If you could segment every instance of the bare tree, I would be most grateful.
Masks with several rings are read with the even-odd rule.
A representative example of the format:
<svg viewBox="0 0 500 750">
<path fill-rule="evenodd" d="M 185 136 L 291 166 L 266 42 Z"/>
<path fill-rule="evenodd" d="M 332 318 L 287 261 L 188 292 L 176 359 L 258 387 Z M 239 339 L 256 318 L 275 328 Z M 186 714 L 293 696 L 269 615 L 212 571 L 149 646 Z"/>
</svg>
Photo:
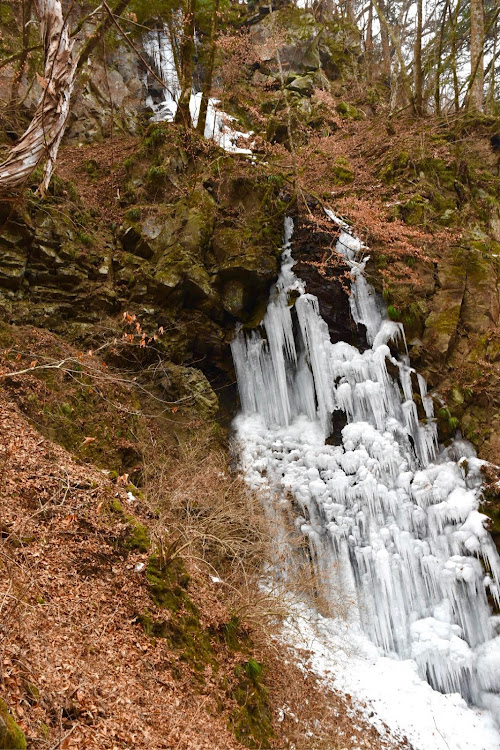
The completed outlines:
<svg viewBox="0 0 500 750">
<path fill-rule="evenodd" d="M 217 41 L 216 37 L 217 29 L 217 23 L 219 12 L 219 0 L 213 0 L 211 24 L 208 57 L 202 91 L 202 96 L 200 104 L 200 109 L 197 127 L 198 132 L 203 135 L 205 131 L 206 120 L 207 116 L 209 98 L 212 87 Z"/>
<path fill-rule="evenodd" d="M 174 121 L 189 126 L 191 122 L 190 111 L 190 100 L 192 91 L 194 63 L 195 43 L 195 20 L 197 0 L 189 0 L 187 10 L 186 16 L 184 20 L 185 25 L 184 29 L 180 55 L 181 81 L 181 91 L 178 102 L 178 106 Z"/>
<path fill-rule="evenodd" d="M 41 161 L 46 159 L 43 178 L 40 188 L 42 194 L 46 191 L 52 174 L 57 153 L 66 124 L 76 68 L 76 60 L 73 52 L 74 42 L 70 36 L 60 0 L 33 0 L 33 10 L 39 22 L 45 53 L 44 77 L 39 77 L 43 92 L 30 125 L 18 142 L 11 150 L 7 158 L 0 166 L 0 193 L 9 193 L 20 188 Z"/>
<path fill-rule="evenodd" d="M 470 52 L 471 78 L 470 95 L 468 99 L 468 106 L 481 112 L 483 108 L 484 72 L 484 38 L 485 34 L 484 23 L 484 5 L 483 0 L 471 0 L 470 5 Z"/>
<path fill-rule="evenodd" d="M 414 88 L 415 110 L 417 115 L 421 116 L 424 110 L 423 97 L 423 79 L 422 56 L 422 0 L 417 0 L 417 14 L 416 33 L 414 51 Z"/>
</svg>

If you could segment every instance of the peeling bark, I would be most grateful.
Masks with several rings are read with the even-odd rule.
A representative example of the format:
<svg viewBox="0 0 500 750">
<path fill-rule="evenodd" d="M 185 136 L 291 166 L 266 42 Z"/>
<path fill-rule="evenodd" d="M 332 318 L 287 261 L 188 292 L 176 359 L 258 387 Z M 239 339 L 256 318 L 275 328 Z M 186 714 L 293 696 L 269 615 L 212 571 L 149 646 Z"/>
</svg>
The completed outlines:
<svg viewBox="0 0 500 750">
<path fill-rule="evenodd" d="M 33 0 L 33 10 L 40 24 L 41 36 L 45 52 L 44 76 L 39 78 L 43 91 L 31 123 L 16 145 L 11 150 L 7 158 L 0 166 L 0 194 L 8 194 L 19 190 L 41 161 L 45 160 L 43 179 L 39 188 L 41 193 L 45 193 L 51 178 L 59 146 L 65 129 L 77 63 L 73 50 L 74 41 L 70 37 L 60 0 Z"/>
</svg>

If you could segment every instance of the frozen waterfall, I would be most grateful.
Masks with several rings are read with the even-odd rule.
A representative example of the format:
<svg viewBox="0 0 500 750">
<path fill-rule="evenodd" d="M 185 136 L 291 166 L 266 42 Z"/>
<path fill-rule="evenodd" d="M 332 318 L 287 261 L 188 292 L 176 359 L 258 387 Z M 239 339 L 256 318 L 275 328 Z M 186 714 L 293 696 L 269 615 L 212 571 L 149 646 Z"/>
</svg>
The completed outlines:
<svg viewBox="0 0 500 750">
<path fill-rule="evenodd" d="M 356 612 L 363 630 L 384 653 L 400 659 L 414 659 L 421 674 L 437 691 L 462 694 L 469 702 L 500 712 L 500 618 L 493 616 L 489 602 L 499 603 L 500 558 L 484 523 L 487 518 L 479 512 L 481 463 L 463 442 L 455 446 L 467 453 L 454 462 L 447 453 L 438 454 L 436 426 L 424 379 L 409 366 L 402 325 L 388 320 L 382 304 L 364 277 L 363 246 L 342 221 L 329 213 L 341 230 L 337 248 L 351 268 L 351 312 L 355 321 L 366 326 L 368 349 L 362 352 L 346 342 L 332 343 L 316 297 L 306 292 L 304 283 L 294 274 L 291 242 L 293 227 L 292 219 L 286 220 L 281 272 L 260 328 L 249 333 L 239 332 L 231 343 L 243 412 L 234 420 L 242 467 L 250 487 L 267 493 L 267 501 L 293 515 L 296 528 L 308 538 L 311 559 L 318 577 L 329 586 L 339 574 L 357 601 Z M 342 414 L 347 422 L 336 445 L 327 444 L 334 415 Z"/>
<path fill-rule="evenodd" d="M 152 30 L 146 34 L 143 40 L 143 45 L 151 66 L 164 85 L 160 89 L 157 81 L 150 82 L 149 91 L 146 103 L 153 111 L 152 121 L 156 122 L 165 121 L 169 122 L 173 121 L 177 110 L 177 102 L 181 93 L 178 74 L 177 70 L 169 32 L 166 27 Z M 231 153 L 237 153 L 251 155 L 251 149 L 238 146 L 239 140 L 248 138 L 251 134 L 236 130 L 231 127 L 231 123 L 235 118 L 228 115 L 218 108 L 219 100 L 210 96 L 208 103 L 204 137 L 212 140 L 225 150 Z M 202 95 L 200 91 L 193 91 L 190 98 L 190 112 L 193 125 L 196 126 L 200 110 Z M 148 75 L 145 82 L 148 84 Z"/>
</svg>

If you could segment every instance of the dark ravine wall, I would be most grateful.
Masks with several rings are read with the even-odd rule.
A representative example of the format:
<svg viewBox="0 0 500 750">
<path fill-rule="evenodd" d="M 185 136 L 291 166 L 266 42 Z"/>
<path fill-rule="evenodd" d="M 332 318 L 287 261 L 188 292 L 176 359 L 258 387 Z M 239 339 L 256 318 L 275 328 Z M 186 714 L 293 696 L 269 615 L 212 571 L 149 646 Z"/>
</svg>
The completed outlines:
<svg viewBox="0 0 500 750">
<path fill-rule="evenodd" d="M 200 367 L 212 379 L 219 374 L 219 383 L 232 380 L 232 365 L 227 343 L 237 323 L 257 322 L 266 304 L 270 285 L 277 275 L 283 222 L 286 203 L 278 184 L 269 183 L 253 166 L 243 160 L 218 154 L 217 175 L 211 174 L 206 156 L 189 153 L 179 143 L 165 142 L 165 128 L 154 125 L 128 164 L 125 189 L 133 192 L 134 207 L 123 208 L 120 224 L 102 222 L 78 195 L 75 186 L 55 179 L 50 199 L 40 202 L 33 197 L 18 207 L 5 203 L 0 210 L 0 250 L 3 260 L 0 270 L 0 310 L 6 322 L 46 327 L 81 347 L 95 346 L 120 329 L 122 312 L 134 313 L 148 332 L 165 331 L 157 342 L 162 356 L 174 367 L 191 366 L 189 381 Z M 197 143 L 190 143 L 188 148 L 197 150 Z M 218 400 L 210 395 L 211 406 Z"/>
</svg>

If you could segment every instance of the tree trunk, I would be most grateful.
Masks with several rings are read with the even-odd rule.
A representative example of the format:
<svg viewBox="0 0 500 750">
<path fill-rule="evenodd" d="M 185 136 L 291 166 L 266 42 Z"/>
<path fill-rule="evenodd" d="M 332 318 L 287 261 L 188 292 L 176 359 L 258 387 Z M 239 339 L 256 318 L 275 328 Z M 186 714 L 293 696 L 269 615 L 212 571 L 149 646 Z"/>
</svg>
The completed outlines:
<svg viewBox="0 0 500 750">
<path fill-rule="evenodd" d="M 484 74 L 484 7 L 483 0 L 471 0 L 470 7 L 471 20 L 470 29 L 470 52 L 471 78 L 470 95 L 468 99 L 468 107 L 482 112 L 483 106 Z"/>
<path fill-rule="evenodd" d="M 459 97 L 460 91 L 457 72 L 457 37 L 456 32 L 458 15 L 460 6 L 460 0 L 457 0 L 455 10 L 453 14 L 449 0 L 446 0 L 448 10 L 450 25 L 450 45 L 451 49 L 450 54 L 450 66 L 452 71 L 454 98 L 454 104 L 455 112 L 459 112 L 460 104 Z"/>
<path fill-rule="evenodd" d="M 391 62 L 390 45 L 388 25 L 385 19 L 385 13 L 382 2 L 380 5 L 375 5 L 376 11 L 379 19 L 381 40 L 382 56 L 382 71 L 388 82 L 391 76 Z"/>
<path fill-rule="evenodd" d="M 346 0 L 345 4 L 346 20 L 350 23 L 354 25 L 356 24 L 355 11 L 355 0 Z"/>
<path fill-rule="evenodd" d="M 376 2 L 376 0 L 372 0 L 380 22 L 383 54 L 384 54 L 384 29 L 387 34 L 386 46 L 389 47 L 388 41 L 391 40 L 398 60 L 402 85 L 407 98 L 415 112 L 415 100 L 408 74 L 400 41 L 397 34 L 393 28 L 389 23 L 386 15 L 381 5 Z M 390 70 L 390 57 L 389 59 L 389 72 Z"/>
<path fill-rule="evenodd" d="M 60 0 L 34 0 L 33 7 L 36 16 L 40 23 L 40 29 L 45 51 L 44 77 L 39 79 L 43 89 L 43 93 L 37 107 L 32 121 L 18 143 L 12 149 L 7 158 L 0 166 L 0 193 L 4 194 L 21 188 L 40 162 L 46 158 L 43 178 L 40 188 L 42 194 L 46 191 L 51 177 L 58 149 L 66 124 L 76 68 L 76 62 L 73 52 L 74 41 L 70 39 Z"/>
<path fill-rule="evenodd" d="M 216 42 L 217 22 L 219 7 L 219 0 L 213 0 L 213 5 L 209 46 L 209 52 L 207 61 L 205 78 L 203 82 L 202 92 L 202 96 L 200 104 L 200 109 L 197 126 L 197 130 L 203 137 L 205 130 L 206 120 L 208 108 L 208 102 L 212 86 L 216 48 Z"/>
<path fill-rule="evenodd" d="M 446 24 L 447 6 L 444 6 L 441 20 L 440 29 L 438 40 L 438 45 L 436 57 L 436 76 L 434 90 L 435 111 L 439 116 L 441 113 L 441 84 L 442 62 L 442 58 L 444 39 L 445 28 Z"/>
<path fill-rule="evenodd" d="M 195 43 L 194 44 L 195 26 L 196 0 L 189 0 L 180 57 L 181 77 L 181 91 L 178 103 L 177 111 L 175 117 L 175 122 L 183 124 L 187 127 L 191 126 L 190 105 L 190 101 L 192 90 L 192 82 L 194 66 L 194 61 Z"/>
<path fill-rule="evenodd" d="M 487 98 L 487 110 L 489 114 L 492 114 L 494 110 L 495 84 L 495 62 L 497 55 L 497 42 L 498 22 L 495 20 L 493 31 L 493 38 L 494 42 L 491 62 L 493 63 L 489 69 L 489 84 Z"/>
<path fill-rule="evenodd" d="M 53 171 L 60 143 L 64 134 L 69 113 L 70 100 L 77 68 L 82 66 L 96 46 L 99 39 L 113 21 L 105 19 L 77 56 L 73 52 L 74 38 L 69 32 L 67 23 L 68 19 L 64 17 L 61 0 L 32 0 L 32 6 L 40 27 L 40 33 L 45 55 L 44 76 L 39 78 L 43 92 L 30 125 L 17 143 L 11 150 L 6 160 L 0 164 L 0 195 L 9 195 L 20 190 L 40 163 L 45 159 L 43 177 L 38 189 L 43 196 L 48 187 Z M 119 0 L 112 13 L 119 14 L 126 8 L 131 0 Z"/>
<path fill-rule="evenodd" d="M 423 116 L 423 81 L 422 58 L 422 0 L 417 0 L 417 17 L 416 34 L 414 52 L 414 71 L 415 111 L 418 116 Z"/>
<path fill-rule="evenodd" d="M 369 5 L 366 34 L 365 39 L 366 76 L 368 81 L 371 81 L 372 77 L 373 53 L 373 6 L 371 1 Z"/>
</svg>

